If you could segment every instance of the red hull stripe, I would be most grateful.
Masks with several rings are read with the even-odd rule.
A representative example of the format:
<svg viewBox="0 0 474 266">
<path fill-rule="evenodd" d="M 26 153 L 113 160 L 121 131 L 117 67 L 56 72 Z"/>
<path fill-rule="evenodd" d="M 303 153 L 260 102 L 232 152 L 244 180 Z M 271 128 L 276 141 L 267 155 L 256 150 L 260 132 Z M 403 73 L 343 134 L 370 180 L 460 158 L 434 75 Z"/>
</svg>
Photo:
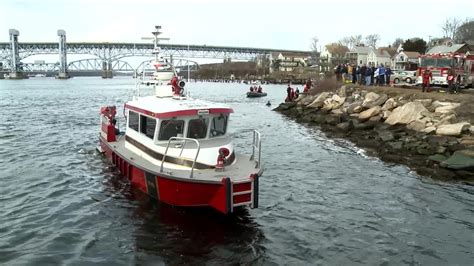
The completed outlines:
<svg viewBox="0 0 474 266">
<path fill-rule="evenodd" d="M 210 114 L 230 113 L 234 113 L 232 108 L 213 108 L 207 109 L 205 108 L 201 109 L 197 109 L 181 110 L 172 112 L 156 113 L 140 108 L 126 104 L 125 103 L 125 108 L 150 116 L 161 119 L 166 118 L 176 117 L 183 116 L 196 116 L 198 115 L 198 111 L 203 110 L 208 110 Z"/>
</svg>

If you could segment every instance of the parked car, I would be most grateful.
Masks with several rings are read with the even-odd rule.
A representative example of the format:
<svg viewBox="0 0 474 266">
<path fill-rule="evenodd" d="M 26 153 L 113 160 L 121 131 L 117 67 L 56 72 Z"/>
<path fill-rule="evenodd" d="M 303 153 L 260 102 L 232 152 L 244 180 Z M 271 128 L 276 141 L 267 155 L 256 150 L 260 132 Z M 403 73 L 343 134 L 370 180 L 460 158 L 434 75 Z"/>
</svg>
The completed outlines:
<svg viewBox="0 0 474 266">
<path fill-rule="evenodd" d="M 404 82 L 410 84 L 416 81 L 416 71 L 394 71 L 394 73 L 391 77 L 392 81 L 393 79 L 393 84 L 398 84 L 402 82 Z"/>
</svg>

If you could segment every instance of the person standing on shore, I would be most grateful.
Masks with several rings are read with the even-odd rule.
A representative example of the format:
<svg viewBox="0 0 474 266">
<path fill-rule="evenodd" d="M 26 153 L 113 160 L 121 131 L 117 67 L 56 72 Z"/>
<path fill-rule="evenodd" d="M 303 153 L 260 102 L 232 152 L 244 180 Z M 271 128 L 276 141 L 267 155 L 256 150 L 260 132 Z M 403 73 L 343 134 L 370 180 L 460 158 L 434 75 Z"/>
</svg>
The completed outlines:
<svg viewBox="0 0 474 266">
<path fill-rule="evenodd" d="M 365 85 L 366 83 L 366 75 L 367 67 L 365 63 L 360 69 L 360 76 L 361 78 L 359 80 L 359 85 Z"/>
<path fill-rule="evenodd" d="M 340 64 L 336 66 L 335 69 L 336 80 L 339 82 L 342 80 L 342 68 L 341 64 Z"/>
<path fill-rule="evenodd" d="M 432 79 L 432 74 L 430 70 L 430 69 L 427 68 L 424 72 L 422 76 L 422 93 L 423 91 L 424 93 L 426 88 L 426 92 L 431 92 L 430 91 L 430 83 Z"/>
<path fill-rule="evenodd" d="M 454 84 L 455 78 L 455 74 L 453 69 L 452 68 L 448 70 L 447 77 L 447 81 L 448 85 L 449 93 L 455 93 Z"/>
<path fill-rule="evenodd" d="M 388 65 L 385 70 L 385 80 L 387 85 L 390 85 L 390 78 L 392 74 L 391 68 Z"/>
<path fill-rule="evenodd" d="M 353 63 L 352 68 L 352 83 L 355 84 L 357 80 L 358 65 L 357 68 Z"/>
<path fill-rule="evenodd" d="M 366 70 L 365 73 L 365 81 L 366 79 L 365 84 L 366 86 L 370 86 L 371 85 L 371 81 L 373 78 L 372 68 L 369 66 L 371 65 L 369 65 Z"/>
<path fill-rule="evenodd" d="M 304 93 L 308 93 L 311 87 L 311 81 L 312 80 L 308 79 L 305 84 L 304 87 L 303 93 L 304 91 Z"/>
<path fill-rule="evenodd" d="M 374 77 L 376 69 L 375 64 L 375 62 L 371 67 L 371 76 L 370 83 L 371 85 L 375 85 L 374 80 L 375 82 L 375 75 Z"/>
<path fill-rule="evenodd" d="M 285 102 L 290 102 L 291 92 L 292 89 L 289 82 L 287 89 L 287 98 L 286 96 Z"/>
<path fill-rule="evenodd" d="M 380 64 L 379 69 L 379 78 L 378 76 L 379 84 L 380 86 L 384 86 L 385 84 L 385 69 L 383 64 Z"/>
<path fill-rule="evenodd" d="M 352 83 L 362 84 L 361 83 L 361 69 L 360 65 L 357 65 L 356 68 L 356 78 L 355 82 Z"/>
</svg>

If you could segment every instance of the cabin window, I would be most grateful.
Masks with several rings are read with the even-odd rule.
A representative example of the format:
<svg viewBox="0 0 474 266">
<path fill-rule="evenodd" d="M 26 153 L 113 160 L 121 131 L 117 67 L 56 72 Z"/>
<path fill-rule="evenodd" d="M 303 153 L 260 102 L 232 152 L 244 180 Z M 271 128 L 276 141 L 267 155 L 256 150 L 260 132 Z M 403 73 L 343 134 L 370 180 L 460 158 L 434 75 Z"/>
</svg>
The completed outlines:
<svg viewBox="0 0 474 266">
<path fill-rule="evenodd" d="M 180 133 L 182 137 L 184 126 L 184 121 L 182 120 L 162 120 L 158 140 L 168 140 L 172 137 L 176 137 Z"/>
<path fill-rule="evenodd" d="M 132 111 L 129 111 L 128 123 L 128 127 L 138 132 L 139 130 L 139 115 L 136 113 Z"/>
<path fill-rule="evenodd" d="M 209 122 L 209 118 L 201 118 L 197 119 L 193 119 L 189 121 L 187 133 L 187 137 L 190 138 L 200 139 L 205 138 L 207 134 L 207 130 Z"/>
<path fill-rule="evenodd" d="M 140 132 L 144 134 L 148 137 L 152 139 L 154 138 L 154 134 L 156 125 L 156 119 L 141 115 L 140 116 Z"/>
<path fill-rule="evenodd" d="M 216 117 L 215 116 L 212 120 L 210 132 L 210 136 L 213 137 L 221 136 L 225 134 L 226 133 L 226 129 L 228 116 L 225 116 L 221 114 L 220 116 Z"/>
</svg>

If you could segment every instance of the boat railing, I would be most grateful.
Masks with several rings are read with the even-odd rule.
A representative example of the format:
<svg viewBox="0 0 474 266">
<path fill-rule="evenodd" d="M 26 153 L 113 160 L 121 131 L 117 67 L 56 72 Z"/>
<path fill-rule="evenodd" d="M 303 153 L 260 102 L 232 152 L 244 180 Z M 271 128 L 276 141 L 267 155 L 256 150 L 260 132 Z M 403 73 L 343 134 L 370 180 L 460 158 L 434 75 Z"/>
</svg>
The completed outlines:
<svg viewBox="0 0 474 266">
<path fill-rule="evenodd" d="M 261 134 L 259 131 L 255 130 L 253 130 L 252 152 L 250 159 L 251 160 L 255 160 L 256 164 L 256 168 L 259 168 L 261 165 Z"/>
<path fill-rule="evenodd" d="M 165 152 L 163 156 L 160 169 L 160 173 L 162 173 L 164 164 L 169 148 L 171 142 L 175 140 L 180 140 L 184 142 L 181 146 L 181 150 L 179 156 L 180 158 L 181 156 L 183 151 L 188 141 L 191 141 L 196 143 L 197 147 L 196 154 L 194 159 L 192 165 L 190 173 L 190 178 L 193 178 L 193 173 L 195 164 L 197 160 L 200 150 L 200 145 L 199 141 L 193 138 L 177 137 L 171 137 L 168 141 Z"/>
</svg>

